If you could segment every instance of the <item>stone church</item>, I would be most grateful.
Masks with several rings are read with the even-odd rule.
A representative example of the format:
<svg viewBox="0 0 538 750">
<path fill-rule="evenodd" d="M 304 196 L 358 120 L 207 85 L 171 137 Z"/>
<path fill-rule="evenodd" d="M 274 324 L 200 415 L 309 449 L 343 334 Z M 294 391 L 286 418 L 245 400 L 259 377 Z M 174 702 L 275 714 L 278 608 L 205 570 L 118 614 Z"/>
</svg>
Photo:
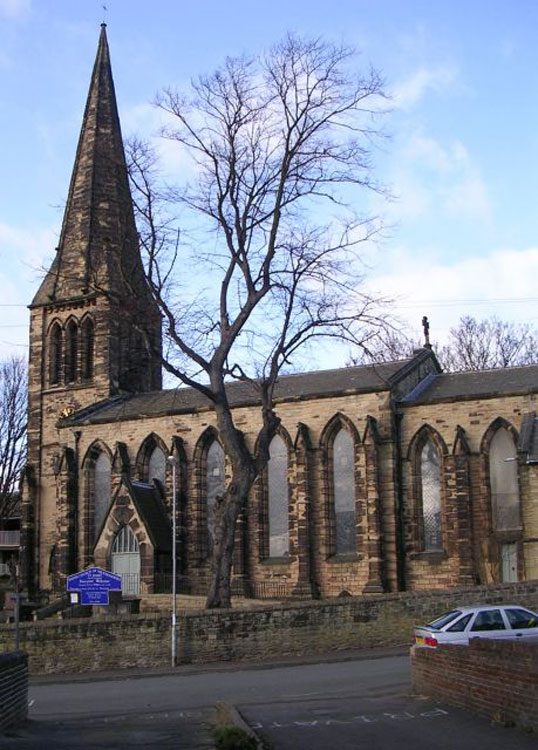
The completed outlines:
<svg viewBox="0 0 538 750">
<path fill-rule="evenodd" d="M 282 376 L 276 390 L 276 409 L 283 422 L 271 445 L 269 465 L 252 492 L 237 526 L 232 590 L 258 598 L 319 597 L 438 588 L 538 578 L 538 425 L 535 413 L 538 366 L 444 375 L 429 345 L 407 359 L 379 364 Z M 146 288 L 138 244 L 106 36 L 103 25 L 87 100 L 58 248 L 53 262 L 31 304 L 30 340 L 28 462 L 22 477 L 22 577 L 27 590 L 56 593 L 65 588 L 65 577 L 93 563 L 122 574 L 124 595 L 142 596 L 171 590 L 171 506 L 175 474 L 178 506 L 178 590 L 204 594 L 209 581 L 212 510 L 226 479 L 227 467 L 211 407 L 198 392 L 185 387 L 162 390 L 160 362 L 148 355 L 136 332 L 136 320 L 145 321 L 157 349 L 160 345 L 160 316 Z M 233 384 L 228 387 L 237 426 L 252 445 L 261 420 L 255 392 L 246 384 Z M 174 471 L 167 457 L 177 458 Z"/>
</svg>

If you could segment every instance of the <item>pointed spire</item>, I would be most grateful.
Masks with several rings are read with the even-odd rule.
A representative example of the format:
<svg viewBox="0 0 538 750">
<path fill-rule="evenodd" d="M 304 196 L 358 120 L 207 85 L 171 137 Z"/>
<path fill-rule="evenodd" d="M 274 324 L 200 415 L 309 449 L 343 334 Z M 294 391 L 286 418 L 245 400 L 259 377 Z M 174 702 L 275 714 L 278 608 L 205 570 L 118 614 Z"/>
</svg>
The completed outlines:
<svg viewBox="0 0 538 750">
<path fill-rule="evenodd" d="M 83 296 L 93 289 L 104 289 L 122 295 L 122 278 L 142 278 L 142 270 L 117 106 L 106 33 L 106 24 L 102 23 L 96 58 L 91 79 L 56 257 L 32 304 L 37 305 Z"/>
</svg>

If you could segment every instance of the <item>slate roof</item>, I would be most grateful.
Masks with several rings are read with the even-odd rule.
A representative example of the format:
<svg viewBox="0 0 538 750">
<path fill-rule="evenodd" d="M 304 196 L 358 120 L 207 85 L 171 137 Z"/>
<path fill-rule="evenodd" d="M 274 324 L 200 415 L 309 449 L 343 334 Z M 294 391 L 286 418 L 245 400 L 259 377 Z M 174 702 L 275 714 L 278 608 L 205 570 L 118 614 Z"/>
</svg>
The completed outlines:
<svg viewBox="0 0 538 750">
<path fill-rule="evenodd" d="M 430 376 L 427 381 L 422 383 L 401 402 L 406 405 L 425 404 L 443 401 L 464 400 L 484 398 L 490 398 L 500 395 L 513 395 L 538 392 L 538 365 L 478 371 L 443 374 Z"/>
<path fill-rule="evenodd" d="M 129 481 L 128 483 L 134 502 L 148 532 L 155 548 L 162 552 L 171 551 L 171 526 L 162 500 L 156 487 L 152 485 L 140 482 Z"/>
<path fill-rule="evenodd" d="M 275 388 L 276 402 L 289 401 L 387 390 L 400 379 L 406 375 L 416 358 L 410 358 L 397 361 L 373 365 L 324 370 L 281 376 Z M 83 424 L 102 423 L 193 412 L 212 408 L 208 400 L 195 389 L 182 387 L 176 389 L 140 394 L 119 396 L 80 411 L 63 424 Z M 254 384 L 239 382 L 229 384 L 227 389 L 231 405 L 235 407 L 254 405 L 260 401 Z"/>
</svg>

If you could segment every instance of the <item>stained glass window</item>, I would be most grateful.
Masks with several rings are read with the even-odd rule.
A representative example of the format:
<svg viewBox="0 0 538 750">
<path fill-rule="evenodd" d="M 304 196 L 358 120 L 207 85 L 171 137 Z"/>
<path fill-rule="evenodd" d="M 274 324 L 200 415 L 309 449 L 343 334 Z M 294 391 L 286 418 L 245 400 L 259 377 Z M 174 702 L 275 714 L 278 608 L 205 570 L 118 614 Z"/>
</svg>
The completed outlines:
<svg viewBox="0 0 538 750">
<path fill-rule="evenodd" d="M 223 448 L 217 440 L 214 440 L 208 448 L 206 456 L 206 492 L 207 514 L 208 552 L 211 552 L 212 546 L 212 535 L 214 527 L 214 513 L 216 498 L 224 493 L 225 487 L 225 458 Z"/>
<path fill-rule="evenodd" d="M 442 550 L 441 489 L 440 456 L 432 439 L 428 438 L 422 448 L 420 456 L 420 470 L 424 550 L 429 551 L 435 551 Z"/>
<path fill-rule="evenodd" d="M 352 437 L 347 430 L 341 429 L 337 434 L 333 443 L 333 476 L 334 498 L 335 528 L 335 554 L 341 554 L 356 553 L 356 521 L 354 467 L 354 446 Z"/>
<path fill-rule="evenodd" d="M 161 485 L 163 487 L 165 486 L 166 472 L 166 457 L 164 451 L 158 446 L 156 446 L 151 453 L 148 464 L 148 482 L 152 483 L 155 478 Z"/>
<path fill-rule="evenodd" d="M 269 557 L 281 557 L 289 555 L 289 521 L 288 464 L 288 453 L 284 440 L 277 434 L 271 442 L 269 448 L 270 457 L 267 468 L 268 490 L 269 549 Z"/>
<path fill-rule="evenodd" d="M 491 441 L 489 459 L 492 514 L 493 525 L 496 530 L 509 530 L 519 528 L 521 523 L 520 516 L 520 504 L 516 455 L 516 447 L 513 439 L 507 429 L 499 428 Z"/>
<path fill-rule="evenodd" d="M 108 509 L 110 503 L 111 489 L 111 465 L 109 457 L 105 452 L 101 452 L 95 461 L 94 470 L 94 494 L 93 499 L 94 503 L 94 538 L 96 538 L 100 530 Z"/>
</svg>

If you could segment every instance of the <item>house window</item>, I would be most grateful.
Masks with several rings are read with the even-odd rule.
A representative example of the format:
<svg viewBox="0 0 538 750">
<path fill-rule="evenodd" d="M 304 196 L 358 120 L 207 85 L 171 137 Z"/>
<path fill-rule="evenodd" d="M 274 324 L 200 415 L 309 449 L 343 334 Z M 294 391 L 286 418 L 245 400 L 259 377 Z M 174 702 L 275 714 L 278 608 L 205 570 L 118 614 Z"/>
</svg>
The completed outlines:
<svg viewBox="0 0 538 750">
<path fill-rule="evenodd" d="M 423 547 L 425 551 L 442 551 L 441 489 L 441 481 L 440 458 L 439 453 L 432 439 L 428 438 L 423 445 L 420 454 L 420 462 L 419 467 L 423 538 Z"/>
<path fill-rule="evenodd" d="M 521 526 L 520 513 L 520 503 L 516 454 L 516 448 L 513 438 L 507 429 L 501 427 L 496 432 L 490 444 L 489 459 L 489 468 L 491 495 L 492 521 L 494 530 L 501 531 L 517 529 Z"/>
<path fill-rule="evenodd" d="M 50 337 L 50 380 L 51 384 L 58 384 L 61 382 L 62 368 L 62 331 L 59 324 L 55 323 L 52 329 Z"/>
<path fill-rule="evenodd" d="M 206 488 L 207 530 L 207 547 L 209 555 L 212 551 L 212 537 L 214 529 L 214 517 L 215 505 L 217 496 L 222 496 L 225 490 L 225 457 L 223 449 L 218 441 L 214 440 L 210 445 L 207 451 L 206 458 Z"/>
<path fill-rule="evenodd" d="M 164 452 L 161 447 L 156 446 L 151 453 L 148 463 L 148 475 L 147 479 L 149 483 L 153 483 L 155 479 L 163 487 L 165 486 L 166 472 L 166 457 Z"/>
<path fill-rule="evenodd" d="M 332 448 L 333 462 L 334 513 L 335 521 L 335 541 L 334 550 L 336 555 L 357 553 L 356 526 L 354 452 L 354 443 L 352 437 L 346 429 L 340 429 L 334 439 Z"/>
<path fill-rule="evenodd" d="M 87 317 L 82 326 L 82 376 L 84 380 L 91 380 L 93 376 L 94 354 L 94 325 L 92 319 Z"/>
<path fill-rule="evenodd" d="M 71 321 L 68 325 L 66 335 L 66 381 L 71 383 L 76 381 L 77 377 L 78 363 L 78 328 L 75 322 Z"/>
<path fill-rule="evenodd" d="M 268 500 L 269 544 L 269 557 L 283 557 L 289 555 L 289 501 L 288 478 L 288 453 L 284 440 L 277 434 L 271 442 L 269 448 L 270 457 L 267 468 Z"/>
<path fill-rule="evenodd" d="M 111 494 L 111 463 L 108 455 L 104 452 L 100 452 L 95 462 L 94 469 L 93 515 L 94 521 L 94 539 L 96 539 L 106 516 L 110 502 Z"/>
</svg>

